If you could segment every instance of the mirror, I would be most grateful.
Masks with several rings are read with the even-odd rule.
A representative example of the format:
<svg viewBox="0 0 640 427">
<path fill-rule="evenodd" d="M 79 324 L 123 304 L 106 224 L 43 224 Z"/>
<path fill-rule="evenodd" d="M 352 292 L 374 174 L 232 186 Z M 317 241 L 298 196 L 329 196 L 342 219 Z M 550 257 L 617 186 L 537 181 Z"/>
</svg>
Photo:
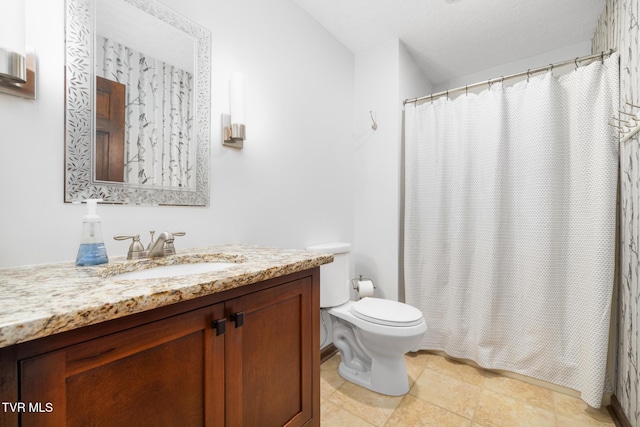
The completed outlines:
<svg viewBox="0 0 640 427">
<path fill-rule="evenodd" d="M 65 175 L 65 202 L 81 201 L 88 198 L 101 198 L 106 203 L 209 206 L 210 89 L 210 32 L 154 0 L 66 0 Z"/>
</svg>

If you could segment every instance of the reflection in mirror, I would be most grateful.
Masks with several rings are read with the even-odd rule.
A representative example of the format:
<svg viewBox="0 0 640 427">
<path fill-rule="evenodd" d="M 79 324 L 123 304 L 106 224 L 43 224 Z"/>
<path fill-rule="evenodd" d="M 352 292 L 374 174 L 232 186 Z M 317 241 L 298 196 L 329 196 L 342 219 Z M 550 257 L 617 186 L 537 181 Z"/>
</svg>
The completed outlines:
<svg viewBox="0 0 640 427">
<path fill-rule="evenodd" d="M 127 92 L 125 85 L 96 75 L 95 106 L 95 179 L 101 181 L 125 182 L 124 175 L 125 130 L 126 126 L 125 120 L 127 107 L 125 96 Z"/>
<path fill-rule="evenodd" d="M 101 197 L 105 202 L 124 203 L 184 205 L 208 205 L 210 36 L 209 32 L 153 0 L 67 0 L 67 115 L 65 201 L 73 201 L 91 197 Z"/>
</svg>

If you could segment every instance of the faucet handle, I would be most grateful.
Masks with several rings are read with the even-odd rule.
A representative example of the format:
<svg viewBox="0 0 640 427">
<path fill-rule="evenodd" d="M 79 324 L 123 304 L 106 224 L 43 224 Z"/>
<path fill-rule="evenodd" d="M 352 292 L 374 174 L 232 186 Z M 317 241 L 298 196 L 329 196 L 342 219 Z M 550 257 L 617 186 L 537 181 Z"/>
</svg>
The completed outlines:
<svg viewBox="0 0 640 427">
<path fill-rule="evenodd" d="M 140 238 L 139 233 L 135 235 L 115 235 L 113 240 L 124 240 L 131 239 L 133 240 L 129 248 L 127 259 L 130 260 L 134 259 L 147 258 L 147 253 L 145 249 L 143 244 L 140 242 Z"/>
<path fill-rule="evenodd" d="M 175 247 L 173 243 L 173 240 L 166 242 L 164 248 L 164 255 L 167 256 L 174 255 L 175 253 Z M 175 238 L 177 236 L 183 236 L 186 234 L 183 230 L 178 232 L 174 232 L 170 234 Z"/>
<path fill-rule="evenodd" d="M 147 250 L 150 250 L 154 242 L 154 240 L 155 230 L 151 230 L 149 231 L 150 235 L 150 241 L 147 247 Z"/>
</svg>

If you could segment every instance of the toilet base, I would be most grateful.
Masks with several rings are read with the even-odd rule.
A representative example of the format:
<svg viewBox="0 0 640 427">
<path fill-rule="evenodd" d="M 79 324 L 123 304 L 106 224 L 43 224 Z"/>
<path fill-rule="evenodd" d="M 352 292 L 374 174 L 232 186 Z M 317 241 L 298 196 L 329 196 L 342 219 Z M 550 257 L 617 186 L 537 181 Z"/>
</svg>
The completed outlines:
<svg viewBox="0 0 640 427">
<path fill-rule="evenodd" d="M 374 358 L 371 362 L 371 371 L 365 372 L 350 368 L 341 362 L 338 369 L 339 374 L 346 380 L 378 393 L 393 396 L 401 396 L 406 394 L 409 390 L 409 384 L 404 355 L 397 357 L 388 357 Z"/>
</svg>

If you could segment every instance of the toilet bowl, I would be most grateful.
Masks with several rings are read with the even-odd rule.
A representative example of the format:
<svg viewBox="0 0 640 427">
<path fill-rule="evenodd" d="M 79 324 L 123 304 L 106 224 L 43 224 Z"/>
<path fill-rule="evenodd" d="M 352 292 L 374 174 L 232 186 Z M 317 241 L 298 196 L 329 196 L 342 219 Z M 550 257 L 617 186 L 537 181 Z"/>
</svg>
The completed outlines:
<svg viewBox="0 0 640 427">
<path fill-rule="evenodd" d="M 379 393 L 396 396 L 404 395 L 410 390 L 404 355 L 417 345 L 427 328 L 426 323 L 419 310 L 408 305 L 394 301 L 367 297 L 357 302 L 351 301 L 329 310 L 332 319 L 333 343 L 340 352 L 342 359 L 339 369 L 340 375 L 347 380 Z"/>
<path fill-rule="evenodd" d="M 396 396 L 405 395 L 409 390 L 409 385 L 404 354 L 416 347 L 428 327 L 420 310 L 407 304 L 378 298 L 366 297 L 357 301 L 349 300 L 349 244 L 336 243 L 307 247 L 308 250 L 325 252 L 334 254 L 334 262 L 321 266 L 320 280 L 321 306 L 329 311 L 331 322 L 333 343 L 340 353 L 342 359 L 338 371 L 344 379 L 379 393 Z"/>
</svg>

